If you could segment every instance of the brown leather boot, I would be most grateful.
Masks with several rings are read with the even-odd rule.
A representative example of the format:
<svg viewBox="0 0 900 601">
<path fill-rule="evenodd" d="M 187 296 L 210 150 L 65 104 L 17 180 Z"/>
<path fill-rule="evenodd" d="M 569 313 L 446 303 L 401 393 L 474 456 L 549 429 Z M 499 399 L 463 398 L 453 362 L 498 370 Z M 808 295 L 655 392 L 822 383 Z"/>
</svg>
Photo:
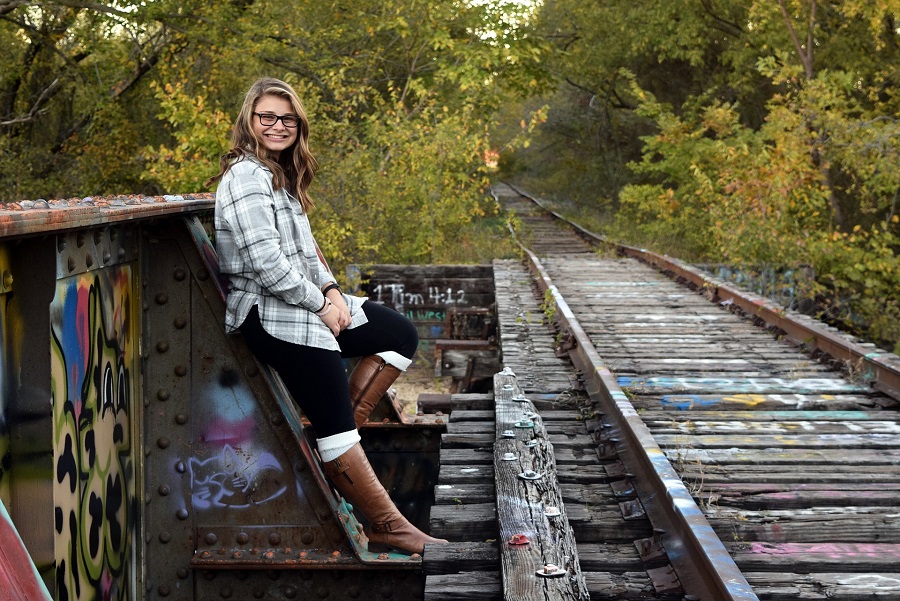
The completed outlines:
<svg viewBox="0 0 900 601">
<path fill-rule="evenodd" d="M 354 410 L 354 417 L 357 429 L 366 422 L 373 409 L 384 394 L 396 380 L 402 372 L 396 367 L 387 363 L 381 356 L 371 355 L 360 359 L 350 376 L 349 382 L 350 388 L 350 395 Z"/>
<path fill-rule="evenodd" d="M 370 543 L 382 544 L 413 553 L 423 553 L 425 543 L 447 543 L 447 540 L 434 538 L 422 532 L 408 521 L 399 511 L 374 473 L 360 444 L 358 443 L 338 458 L 324 464 L 324 470 L 342 496 L 355 508 L 362 512 L 371 523 L 370 532 L 367 533 Z"/>
</svg>

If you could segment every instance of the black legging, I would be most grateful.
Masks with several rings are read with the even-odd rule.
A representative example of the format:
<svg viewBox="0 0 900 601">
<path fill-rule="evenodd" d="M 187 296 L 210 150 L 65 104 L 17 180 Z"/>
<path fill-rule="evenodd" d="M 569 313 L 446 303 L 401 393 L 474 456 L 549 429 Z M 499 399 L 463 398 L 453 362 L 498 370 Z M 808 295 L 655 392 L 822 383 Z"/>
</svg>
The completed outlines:
<svg viewBox="0 0 900 601">
<path fill-rule="evenodd" d="M 258 359 L 275 369 L 294 399 L 316 430 L 316 436 L 321 438 L 356 429 L 350 397 L 348 380 L 342 358 L 359 357 L 392 350 L 412 360 L 418 345 L 418 334 L 414 325 L 403 314 L 368 300 L 362 307 L 369 321 L 364 325 L 342 331 L 336 339 L 341 348 L 340 352 L 289 343 L 271 336 L 261 325 L 255 305 L 241 326 L 240 331 L 250 349 Z"/>
</svg>

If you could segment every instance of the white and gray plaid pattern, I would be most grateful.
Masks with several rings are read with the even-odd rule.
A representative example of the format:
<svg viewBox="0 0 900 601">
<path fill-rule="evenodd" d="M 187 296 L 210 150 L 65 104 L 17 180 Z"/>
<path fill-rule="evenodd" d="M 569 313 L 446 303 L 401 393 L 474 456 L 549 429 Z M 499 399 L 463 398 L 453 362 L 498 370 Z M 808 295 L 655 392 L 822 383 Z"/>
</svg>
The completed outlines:
<svg viewBox="0 0 900 601">
<path fill-rule="evenodd" d="M 315 313 L 325 302 L 319 287 L 334 279 L 320 260 L 307 216 L 301 209 L 300 203 L 284 190 L 273 191 L 271 171 L 253 158 L 246 158 L 234 164 L 220 181 L 216 194 L 215 219 L 216 244 L 221 272 L 230 282 L 226 313 L 226 331 L 233 332 L 240 326 L 254 305 L 258 305 L 261 323 L 266 331 L 274 337 L 297 344 L 332 350 L 340 350 L 336 340 L 328 328 Z M 352 316 L 351 328 L 368 322 L 361 308 L 364 298 L 344 295 Z"/>
</svg>

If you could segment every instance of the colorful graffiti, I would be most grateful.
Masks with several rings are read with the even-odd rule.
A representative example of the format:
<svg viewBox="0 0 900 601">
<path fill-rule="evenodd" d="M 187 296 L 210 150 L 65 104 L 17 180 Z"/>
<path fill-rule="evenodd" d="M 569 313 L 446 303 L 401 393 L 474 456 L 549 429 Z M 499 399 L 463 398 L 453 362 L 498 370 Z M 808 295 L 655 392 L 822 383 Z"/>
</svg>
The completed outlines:
<svg viewBox="0 0 900 601">
<path fill-rule="evenodd" d="M 59 601 L 90 600 L 122 600 L 134 598 L 135 540 L 135 481 L 132 436 L 132 401 L 136 397 L 134 376 L 136 357 L 132 267 L 120 265 L 58 281 L 56 297 L 51 306 L 51 399 L 53 405 L 55 526 L 56 550 L 56 597 Z"/>
</svg>

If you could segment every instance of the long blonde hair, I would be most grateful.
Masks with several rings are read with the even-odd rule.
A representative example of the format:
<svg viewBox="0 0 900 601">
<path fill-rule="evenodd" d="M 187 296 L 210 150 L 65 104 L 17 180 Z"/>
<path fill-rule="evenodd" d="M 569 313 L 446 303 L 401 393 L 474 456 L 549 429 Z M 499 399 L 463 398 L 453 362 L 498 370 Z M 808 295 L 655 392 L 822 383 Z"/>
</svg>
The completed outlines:
<svg viewBox="0 0 900 601">
<path fill-rule="evenodd" d="M 278 79 L 265 77 L 257 80 L 248 91 L 232 131 L 231 147 L 220 159 L 220 172 L 208 181 L 208 185 L 219 181 L 234 163 L 248 156 L 254 156 L 273 173 L 273 188 L 277 190 L 285 188 L 298 199 L 304 211 L 311 209 L 314 205 L 307 191 L 318 168 L 318 164 L 308 147 L 309 125 L 306 113 L 298 96 L 290 85 Z M 252 124 L 253 114 L 258 103 L 265 96 L 277 96 L 289 101 L 299 120 L 297 138 L 294 144 L 280 154 L 277 160 L 272 159 L 253 131 Z"/>
</svg>

